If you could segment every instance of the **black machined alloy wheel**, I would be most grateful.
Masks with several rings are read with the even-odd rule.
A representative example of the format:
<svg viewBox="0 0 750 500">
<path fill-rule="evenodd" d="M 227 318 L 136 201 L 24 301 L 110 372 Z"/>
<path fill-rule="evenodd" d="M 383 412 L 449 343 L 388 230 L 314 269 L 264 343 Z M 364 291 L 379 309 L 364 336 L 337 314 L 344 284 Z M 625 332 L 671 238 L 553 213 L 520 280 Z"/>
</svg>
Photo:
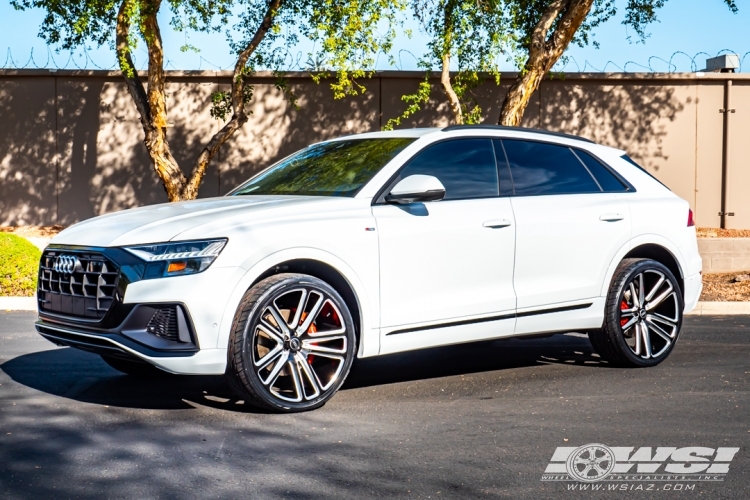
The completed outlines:
<svg viewBox="0 0 750 500">
<path fill-rule="evenodd" d="M 620 265 L 614 275 L 607 299 L 604 324 L 601 329 L 589 332 L 589 336 L 596 351 L 606 360 L 618 366 L 646 367 L 656 365 L 668 357 L 677 340 L 681 329 L 684 308 L 682 294 L 677 280 L 668 268 L 660 263 L 649 259 L 626 259 Z"/>
<path fill-rule="evenodd" d="M 228 350 L 227 378 L 231 386 L 246 403 L 267 410 L 281 412 L 295 412 L 313 409 L 324 405 L 342 385 L 352 364 L 356 346 L 356 338 L 351 314 L 339 294 L 325 282 L 314 277 L 300 274 L 280 274 L 265 279 L 247 291 L 235 315 Z"/>
</svg>

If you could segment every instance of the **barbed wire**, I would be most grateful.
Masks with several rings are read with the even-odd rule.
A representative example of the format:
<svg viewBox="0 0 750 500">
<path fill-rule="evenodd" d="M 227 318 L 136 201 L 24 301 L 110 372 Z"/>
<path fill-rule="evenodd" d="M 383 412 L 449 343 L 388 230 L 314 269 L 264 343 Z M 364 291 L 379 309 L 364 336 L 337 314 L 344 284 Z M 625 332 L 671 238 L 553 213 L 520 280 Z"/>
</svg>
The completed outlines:
<svg viewBox="0 0 750 500">
<path fill-rule="evenodd" d="M 553 71 L 559 72 L 563 72 L 569 69 L 574 65 L 577 72 L 606 72 L 610 66 L 617 68 L 620 72 L 627 73 L 631 72 L 674 73 L 678 72 L 678 67 L 673 61 L 680 56 L 684 56 L 690 63 L 690 68 L 689 72 L 697 72 L 705 69 L 705 60 L 714 56 L 705 52 L 699 52 L 693 56 L 681 51 L 675 51 L 668 60 L 658 56 L 650 56 L 645 65 L 631 60 L 620 66 L 616 63 L 610 60 L 600 69 L 591 64 L 588 60 L 584 61 L 583 68 L 573 56 L 565 56 L 554 66 Z M 743 54 L 740 58 L 739 67 L 736 72 L 742 72 L 745 60 L 750 53 L 750 51 Z M 718 56 L 726 53 L 739 55 L 739 53 L 728 49 L 722 49 L 715 55 Z M 659 61 L 666 64 L 666 69 L 654 68 L 653 61 Z M 636 67 L 635 71 L 630 71 L 628 67 Z M 697 61 L 703 61 L 700 65 Z M 699 59 L 700 55 L 705 57 Z"/>
<path fill-rule="evenodd" d="M 635 72 L 668 73 L 677 73 L 680 67 L 675 62 L 682 61 L 689 64 L 689 72 L 696 72 L 704 69 L 706 58 L 715 57 L 706 52 L 699 52 L 692 56 L 684 51 L 676 51 L 667 59 L 657 56 L 651 56 L 643 63 L 630 60 L 621 65 L 609 59 L 601 69 L 585 59 L 582 64 L 573 56 L 565 56 L 554 66 L 553 71 L 560 72 L 575 70 L 575 72 L 600 72 L 605 73 L 613 69 L 625 73 Z M 30 49 L 28 57 L 15 58 L 9 46 L 5 53 L 5 59 L 0 69 L 40 69 L 113 70 L 117 68 L 117 63 L 113 54 L 109 64 L 102 64 L 95 61 L 89 50 L 85 47 L 75 50 L 55 52 L 47 46 L 44 63 L 40 63 L 41 57 L 35 55 L 34 48 Z M 394 66 L 397 70 L 403 70 L 405 66 L 402 56 L 406 55 L 417 63 L 420 59 L 407 49 L 399 49 L 394 57 L 390 54 L 378 54 L 375 64 L 376 69 L 387 69 Z M 301 51 L 294 53 L 286 49 L 281 59 L 286 63 L 284 67 L 278 69 L 290 71 L 315 69 L 302 59 L 311 54 L 306 54 Z M 233 62 L 226 66 L 218 65 L 199 54 L 197 69 L 228 70 L 233 68 Z M 147 69 L 147 53 L 141 49 L 142 54 L 133 54 L 134 63 L 138 69 Z M 745 60 L 750 54 L 749 50 L 740 56 L 740 66 L 737 71 L 742 72 L 745 67 Z M 167 58 L 165 62 L 165 68 L 176 70 L 186 68 L 178 68 L 171 59 Z M 730 49 L 722 49 L 715 54 L 718 56 L 726 53 L 733 54 L 741 54 Z M 380 67 L 381 55 L 387 60 L 387 67 Z"/>
</svg>

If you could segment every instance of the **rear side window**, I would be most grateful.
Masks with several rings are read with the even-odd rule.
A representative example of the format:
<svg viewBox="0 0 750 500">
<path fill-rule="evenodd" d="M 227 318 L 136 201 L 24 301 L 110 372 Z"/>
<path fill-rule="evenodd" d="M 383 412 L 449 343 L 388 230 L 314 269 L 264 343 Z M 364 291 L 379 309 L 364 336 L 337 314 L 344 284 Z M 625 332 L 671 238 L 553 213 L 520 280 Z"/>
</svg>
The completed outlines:
<svg viewBox="0 0 750 500">
<path fill-rule="evenodd" d="M 640 165 L 627 155 L 622 155 L 621 158 L 639 169 L 645 173 L 657 182 L 666 188 L 669 189 L 665 184 L 660 181 L 643 167 Z"/>
<path fill-rule="evenodd" d="M 515 195 L 541 195 L 587 193 L 597 193 L 602 191 L 599 186 L 582 162 L 576 156 L 571 149 L 561 146 L 536 142 L 504 139 L 502 143 L 510 167 Z"/>
<path fill-rule="evenodd" d="M 621 182 L 610 170 L 589 154 L 580 150 L 574 150 L 574 154 L 582 161 L 589 171 L 594 177 L 604 192 L 623 192 L 628 190 L 628 187 Z"/>
<path fill-rule="evenodd" d="M 446 190 L 445 200 L 495 197 L 499 196 L 498 177 L 493 147 L 490 139 L 458 139 L 443 142 L 430 146 L 416 155 L 399 174 L 401 179 L 417 174 L 434 176 L 440 180 Z"/>
</svg>

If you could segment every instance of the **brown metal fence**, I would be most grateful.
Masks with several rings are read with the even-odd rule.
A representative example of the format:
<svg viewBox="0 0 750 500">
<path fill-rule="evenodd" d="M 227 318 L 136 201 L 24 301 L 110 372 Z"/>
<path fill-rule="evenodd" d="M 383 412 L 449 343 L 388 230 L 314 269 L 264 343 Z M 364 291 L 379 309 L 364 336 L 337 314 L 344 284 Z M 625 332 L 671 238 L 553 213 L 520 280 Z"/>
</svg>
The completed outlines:
<svg viewBox="0 0 750 500">
<path fill-rule="evenodd" d="M 723 216 L 725 227 L 750 229 L 750 136 L 750 75 L 709 73 L 657 74 L 575 74 L 558 75 L 544 82 L 527 111 L 523 125 L 581 135 L 607 145 L 622 148 L 693 206 L 699 226 L 720 227 Z M 98 71 L 0 70 L 0 224 L 68 224 L 110 211 L 165 201 L 166 196 L 150 166 L 143 144 L 138 116 L 118 72 Z M 202 197 L 221 195 L 262 167 L 314 141 L 351 133 L 377 130 L 406 107 L 400 96 L 415 91 L 424 74 L 413 72 L 381 72 L 364 82 L 368 92 L 353 98 L 334 100 L 325 83 L 315 85 L 305 73 L 289 73 L 290 86 L 300 101 L 296 111 L 275 87 L 272 75 L 257 74 L 250 122 L 225 146 L 210 168 L 200 192 Z M 170 141 L 173 153 L 186 171 L 210 135 L 221 125 L 209 116 L 210 93 L 229 87 L 229 74 L 224 72 L 168 72 L 168 103 L 171 120 Z M 443 126 L 449 124 L 450 112 L 435 79 L 432 103 L 401 126 Z M 515 74 L 506 74 L 500 86 L 488 82 L 475 92 L 490 124 L 496 122 L 502 97 Z"/>
</svg>

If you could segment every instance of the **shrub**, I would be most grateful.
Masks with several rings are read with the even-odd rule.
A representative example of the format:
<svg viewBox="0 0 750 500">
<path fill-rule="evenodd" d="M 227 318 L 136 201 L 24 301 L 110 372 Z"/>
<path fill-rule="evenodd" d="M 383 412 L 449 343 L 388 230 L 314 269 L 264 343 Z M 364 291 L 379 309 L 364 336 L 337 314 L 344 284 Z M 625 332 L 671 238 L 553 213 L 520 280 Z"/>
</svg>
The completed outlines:
<svg viewBox="0 0 750 500">
<path fill-rule="evenodd" d="M 24 238 L 8 233 L 0 233 L 0 296 L 33 296 L 36 290 L 38 267 L 41 255 L 40 250 Z"/>
</svg>

